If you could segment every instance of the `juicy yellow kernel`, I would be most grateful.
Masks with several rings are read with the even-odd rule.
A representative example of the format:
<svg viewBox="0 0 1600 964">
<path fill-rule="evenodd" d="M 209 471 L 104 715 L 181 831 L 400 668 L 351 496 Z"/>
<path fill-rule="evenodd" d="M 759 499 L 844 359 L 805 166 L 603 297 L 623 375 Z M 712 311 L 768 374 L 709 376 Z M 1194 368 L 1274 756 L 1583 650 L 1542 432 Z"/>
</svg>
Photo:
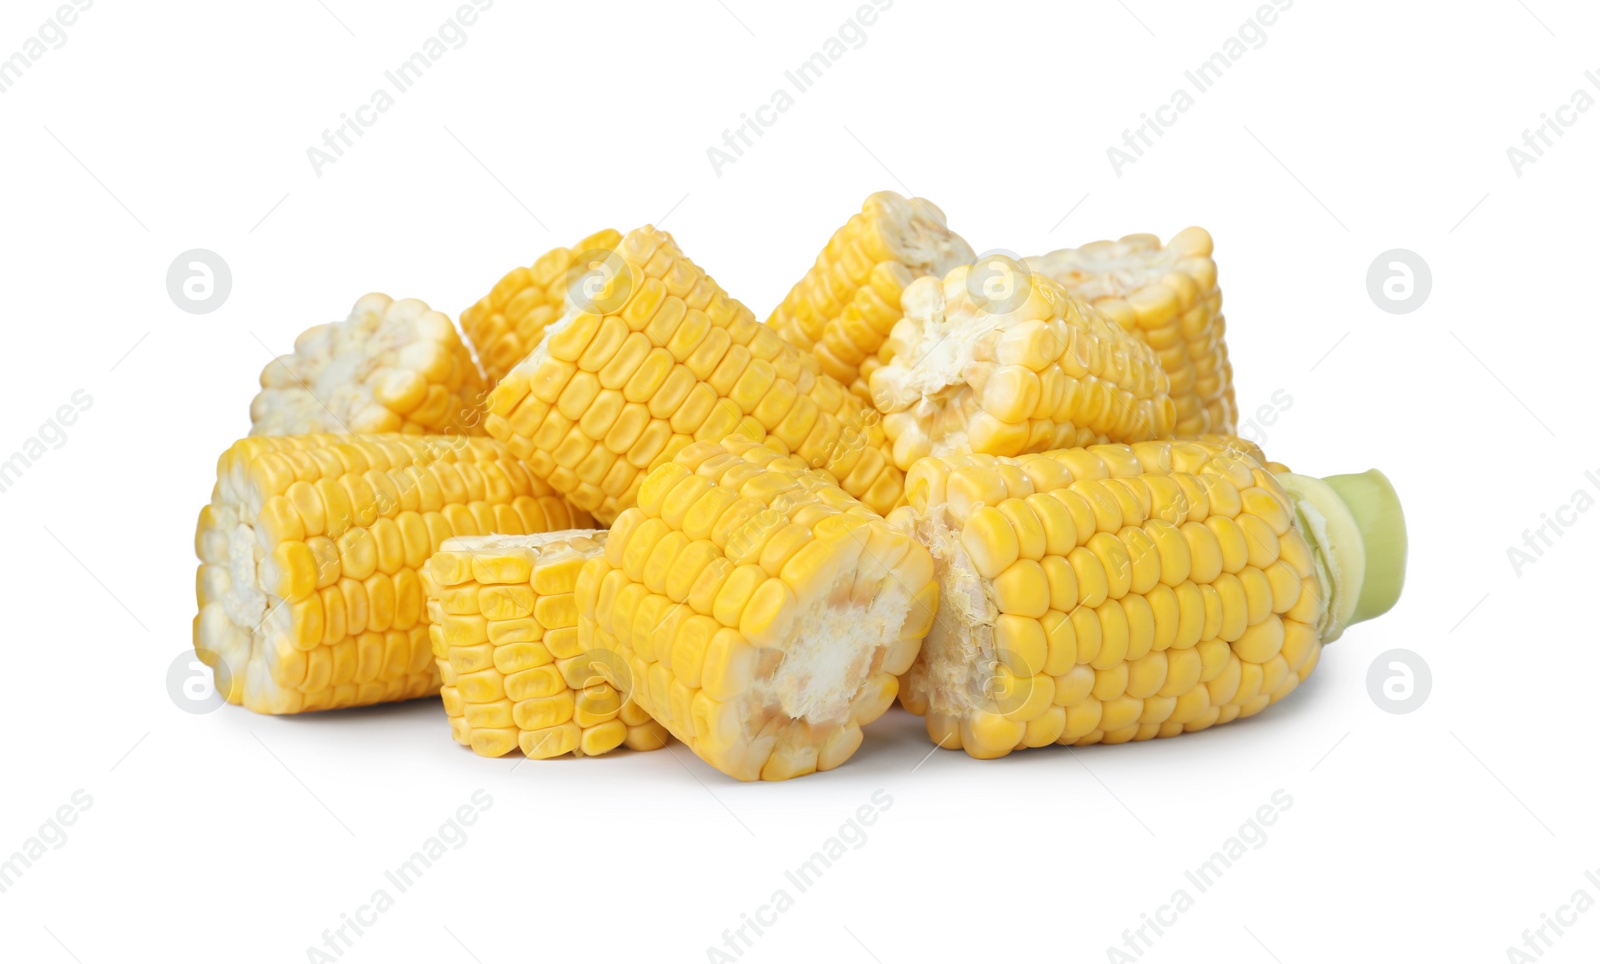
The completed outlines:
<svg viewBox="0 0 1600 964">
<path fill-rule="evenodd" d="M 1205 521 L 1205 525 L 1216 539 L 1221 553 L 1222 571 L 1228 573 L 1238 573 L 1249 561 L 1249 545 L 1245 532 L 1234 519 L 1224 516 L 1212 516 Z"/>
<path fill-rule="evenodd" d="M 1247 560 L 1250 565 L 1260 569 L 1264 569 L 1276 562 L 1279 556 L 1279 542 L 1277 533 L 1273 531 L 1270 523 L 1258 516 L 1251 514 L 1241 514 L 1236 521 L 1245 535 L 1247 550 Z"/>
<path fill-rule="evenodd" d="M 1127 548 L 1121 540 L 1111 533 L 1097 532 L 1089 541 L 1085 548 L 1094 554 L 1106 575 L 1107 583 L 1107 596 L 1118 600 L 1129 592 L 1133 577 L 1133 563 Z"/>
<path fill-rule="evenodd" d="M 1038 560 L 1044 557 L 1047 543 L 1043 525 L 1024 500 L 1017 498 L 1009 498 L 999 503 L 998 510 L 1012 526 L 1018 546 L 1018 553 L 1020 557 L 1032 560 Z"/>
<path fill-rule="evenodd" d="M 1212 586 L 1220 599 L 1221 607 L 1221 625 L 1216 636 L 1227 642 L 1233 642 L 1241 637 L 1249 625 L 1249 607 L 1243 584 L 1239 578 L 1229 573 L 1223 573 Z"/>
<path fill-rule="evenodd" d="M 1092 691 L 1094 698 L 1103 702 L 1118 698 L 1126 692 L 1129 679 L 1129 663 L 1120 662 L 1110 668 L 1095 670 L 1095 682 Z"/>
<path fill-rule="evenodd" d="M 1265 570 L 1272 597 L 1272 611 L 1280 614 L 1287 613 L 1299 600 L 1301 592 L 1301 578 L 1290 563 L 1280 557 L 1279 561 Z"/>
<path fill-rule="evenodd" d="M 1088 532 L 1116 532 L 1123 524 L 1121 507 L 1109 487 L 1109 480 L 1080 480 L 1070 485 L 1069 490 L 1083 499 L 1092 512 L 1093 522 Z"/>
<path fill-rule="evenodd" d="M 716 593 L 712 614 L 723 626 L 738 629 L 744 612 L 756 591 L 768 578 L 764 570 L 755 565 L 742 565 L 732 569 Z"/>
<path fill-rule="evenodd" d="M 1018 559 L 1020 550 L 1018 536 L 1011 521 L 996 508 L 985 506 L 975 509 L 962 531 L 961 542 L 979 574 L 992 580 Z"/>
<path fill-rule="evenodd" d="M 1154 612 L 1145 596 L 1130 594 L 1120 600 L 1128 625 L 1129 640 L 1128 659 L 1140 659 L 1154 648 L 1155 636 Z"/>
<path fill-rule="evenodd" d="M 995 646 L 998 660 L 1015 674 L 1030 676 L 1041 672 L 1047 663 L 1049 650 L 1047 637 L 1044 628 L 1038 620 L 1021 616 L 1002 614 L 996 620 L 994 632 Z"/>
<path fill-rule="evenodd" d="M 1091 608 L 1097 607 L 1109 597 L 1111 577 L 1099 555 L 1087 547 L 1077 547 L 1069 553 L 1067 560 L 1074 574 L 1079 590 L 1078 604 Z"/>
<path fill-rule="evenodd" d="M 1249 625 L 1256 625 L 1265 619 L 1272 611 L 1274 601 L 1270 582 L 1265 573 L 1253 566 L 1247 566 L 1237 574 L 1245 593 L 1247 614 L 1246 620 Z"/>
<path fill-rule="evenodd" d="M 1049 581 L 1040 563 L 1027 559 L 1019 559 L 993 580 L 996 604 L 1001 612 L 1038 619 L 1044 616 L 1052 604 L 1052 595 Z"/>
<path fill-rule="evenodd" d="M 1299 672 L 1314 656 L 1321 646 L 1313 627 L 1307 623 L 1291 620 L 1283 620 L 1283 641 L 1279 653 L 1284 659 L 1292 672 Z"/>
<path fill-rule="evenodd" d="M 1048 583 L 1050 607 L 1063 612 L 1069 612 L 1078 605 L 1080 596 L 1076 572 L 1067 559 L 1053 554 L 1045 557 L 1039 564 L 1045 575 Z"/>
<path fill-rule="evenodd" d="M 781 579 L 769 578 L 756 589 L 740 618 L 738 629 L 755 646 L 776 646 L 791 632 L 798 602 L 792 590 Z"/>
<path fill-rule="evenodd" d="M 1285 644 L 1285 627 L 1283 621 L 1277 615 L 1269 615 L 1265 620 L 1253 626 L 1248 627 L 1240 637 L 1233 642 L 1233 650 L 1241 659 L 1251 663 L 1264 663 L 1278 656 Z"/>
<path fill-rule="evenodd" d="M 1129 628 L 1125 610 L 1116 599 L 1108 599 L 1094 610 L 1100 626 L 1101 641 L 1099 651 L 1089 664 L 1097 669 L 1106 669 L 1123 661 L 1127 656 L 1130 641 Z"/>
</svg>

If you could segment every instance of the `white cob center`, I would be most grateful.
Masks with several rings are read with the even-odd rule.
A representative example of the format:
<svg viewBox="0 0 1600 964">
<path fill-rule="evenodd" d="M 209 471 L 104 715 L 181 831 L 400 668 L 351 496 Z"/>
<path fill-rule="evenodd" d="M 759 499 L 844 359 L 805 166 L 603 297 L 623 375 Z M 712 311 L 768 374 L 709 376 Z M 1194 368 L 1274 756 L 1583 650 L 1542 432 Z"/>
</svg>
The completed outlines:
<svg viewBox="0 0 1600 964">
<path fill-rule="evenodd" d="M 981 578 L 960 542 L 959 533 L 938 518 L 924 518 L 917 521 L 917 537 L 933 556 L 935 579 L 939 588 L 939 610 L 910 674 L 924 691 L 931 713 L 962 717 L 987 698 L 987 689 L 996 660 L 994 629 L 999 610 L 992 593 L 992 585 Z"/>
<path fill-rule="evenodd" d="M 887 239 L 903 263 L 909 267 L 941 276 L 956 266 L 970 263 L 977 257 L 966 241 L 949 230 L 943 212 L 930 202 L 920 198 L 906 199 L 898 195 L 880 196 L 888 219 L 884 226 Z"/>
<path fill-rule="evenodd" d="M 777 707 L 787 717 L 816 725 L 848 723 L 852 705 L 883 651 L 894 644 L 910 610 L 913 594 L 896 579 L 887 574 L 865 604 L 853 600 L 858 570 L 848 567 L 840 572 L 828 591 L 802 604 L 795 614 L 795 625 L 804 627 L 789 644 L 769 678 L 758 677 L 748 692 L 752 708 Z"/>
</svg>

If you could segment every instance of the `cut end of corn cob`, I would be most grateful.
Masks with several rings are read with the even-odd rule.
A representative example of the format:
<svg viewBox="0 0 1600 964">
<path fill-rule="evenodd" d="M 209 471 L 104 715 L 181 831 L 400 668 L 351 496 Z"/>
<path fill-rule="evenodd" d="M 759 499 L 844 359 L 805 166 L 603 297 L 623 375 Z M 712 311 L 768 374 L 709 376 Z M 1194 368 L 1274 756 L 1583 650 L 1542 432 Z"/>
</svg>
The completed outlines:
<svg viewBox="0 0 1600 964">
<path fill-rule="evenodd" d="M 423 570 L 422 581 L 428 597 L 429 634 L 442 682 L 441 694 L 455 740 L 483 756 L 498 757 L 518 747 L 529 758 L 600 755 L 622 745 L 646 751 L 666 746 L 667 732 L 622 692 L 593 666 L 598 660 L 620 670 L 622 662 L 608 651 L 592 651 L 580 637 L 573 591 L 584 561 L 603 556 L 607 532 L 585 529 L 520 536 L 490 535 L 447 539 Z"/>
<path fill-rule="evenodd" d="M 503 277 L 485 297 L 460 315 L 461 325 L 491 383 L 497 383 L 535 347 L 547 327 L 563 314 L 569 301 L 569 286 L 593 270 L 622 240 L 619 232 L 607 228 L 582 239 L 569 248 L 556 248 L 543 254 L 528 267 L 517 267 Z"/>
<path fill-rule="evenodd" d="M 1211 235 L 1200 227 L 1190 227 L 1178 233 L 1164 247 L 1154 234 L 1133 234 L 1116 241 L 1101 241 L 1026 259 L 1027 266 L 1061 283 L 1073 296 L 1090 303 L 1141 339 L 1157 353 L 1169 377 L 1177 414 L 1176 433 L 1186 436 L 1235 432 L 1237 411 L 1224 336 L 1225 329 Z"/>
<path fill-rule="evenodd" d="M 202 660 L 217 669 L 217 688 L 232 702 L 262 713 L 289 713 L 407 699 L 436 692 L 440 677 L 433 663 L 419 570 L 447 538 L 493 532 L 520 533 L 565 529 L 591 524 L 535 478 L 500 443 L 479 436 L 323 435 L 244 438 L 221 456 L 211 502 L 200 513 L 196 537 L 198 614 L 194 623 L 194 644 Z"/>
<path fill-rule="evenodd" d="M 930 274 L 941 278 L 957 265 L 970 264 L 976 256 L 966 241 L 949 230 L 943 212 L 929 201 L 886 191 L 871 195 L 856 214 L 832 236 L 814 264 L 767 320 L 788 342 L 814 355 L 822 370 L 865 400 L 870 400 L 869 376 L 878 366 L 876 356 L 901 314 L 901 294 L 914 279 Z"/>
<path fill-rule="evenodd" d="M 931 739 L 985 758 L 1049 744 L 1117 743 L 1195 731 L 1256 713 L 1289 693 L 1312 672 L 1321 649 L 1317 626 L 1327 602 L 1315 555 L 1295 522 L 1295 502 L 1265 468 L 1234 445 L 1180 441 L 1149 441 L 1131 445 L 1100 445 L 1009 459 L 975 455 L 922 460 L 909 474 L 907 514 L 933 555 L 942 607 L 917 660 L 903 682 L 903 703 L 926 718 Z"/>
<path fill-rule="evenodd" d="M 1327 588 L 1327 601 L 1318 621 L 1318 632 L 1324 644 L 1334 641 L 1349 626 L 1384 614 L 1395 605 L 1403 588 L 1407 549 L 1407 536 L 1402 508 L 1393 486 L 1381 472 L 1371 469 L 1365 473 L 1332 476 L 1322 479 L 1286 473 L 1277 476 L 1294 503 L 1299 527 L 1311 543 L 1322 584 Z"/>
<path fill-rule="evenodd" d="M 1069 297 L 1059 285 L 1003 256 L 991 256 L 975 265 L 958 267 L 943 278 L 921 277 L 905 291 L 904 314 L 888 340 L 889 361 L 872 375 L 872 390 L 897 466 L 908 470 L 919 458 L 967 453 L 1013 455 L 1105 441 L 1131 442 L 1171 435 L 1175 417 L 1166 377 L 1150 350 L 1091 308 Z"/>
<path fill-rule="evenodd" d="M 638 504 L 617 517 L 603 555 L 585 563 L 576 592 L 581 621 L 599 648 L 616 651 L 627 665 L 637 703 L 712 766 L 740 780 L 778 780 L 835 767 L 851 756 L 862 741 L 862 728 L 885 712 L 897 693 L 896 676 L 909 668 L 938 606 L 932 559 L 905 529 L 894 526 L 840 489 L 831 476 L 740 437 L 693 443 L 650 473 L 640 490 Z"/>
<path fill-rule="evenodd" d="M 416 299 L 395 300 L 376 292 L 358 300 L 347 320 L 310 327 L 296 339 L 294 352 L 271 361 L 260 374 L 261 390 L 251 403 L 252 436 L 321 433 L 483 434 L 481 423 L 488 388 L 450 319 Z"/>
<path fill-rule="evenodd" d="M 632 503 L 645 474 L 694 442 L 741 434 L 831 472 L 846 491 L 884 513 L 900 499 L 904 475 L 888 461 L 888 446 L 875 412 L 817 370 L 815 360 L 782 340 L 683 254 L 670 235 L 648 226 L 629 232 L 607 260 L 577 284 L 586 294 L 546 330 L 544 339 L 493 390 L 485 428 L 557 490 L 607 524 Z"/>
</svg>

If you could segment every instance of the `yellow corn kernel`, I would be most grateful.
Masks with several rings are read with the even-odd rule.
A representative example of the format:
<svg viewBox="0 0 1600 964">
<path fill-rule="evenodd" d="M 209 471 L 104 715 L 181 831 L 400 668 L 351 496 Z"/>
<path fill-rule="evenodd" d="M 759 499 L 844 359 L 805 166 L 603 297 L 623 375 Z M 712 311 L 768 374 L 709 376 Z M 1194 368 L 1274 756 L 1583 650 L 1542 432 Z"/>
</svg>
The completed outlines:
<svg viewBox="0 0 1600 964">
<path fill-rule="evenodd" d="M 261 390 L 251 402 L 252 436 L 277 436 L 307 433 L 386 433 L 485 434 L 482 406 L 488 386 L 449 318 L 416 299 L 395 300 L 376 292 L 358 299 L 346 321 L 315 325 L 298 335 L 293 352 L 272 360 L 260 373 Z M 263 511 L 261 524 L 270 525 L 270 513 Z"/>
<path fill-rule="evenodd" d="M 546 330 L 567 309 L 569 285 L 580 283 L 591 265 L 602 261 L 621 241 L 619 233 L 608 228 L 578 241 L 569 248 L 556 248 L 540 256 L 528 267 L 517 267 L 504 276 L 488 294 L 460 315 L 461 326 L 492 383 L 498 383 L 540 342 Z M 622 335 L 613 330 L 602 344 L 619 345 Z"/>
<path fill-rule="evenodd" d="M 840 488 L 834 477 L 742 436 L 688 444 L 641 483 L 639 504 L 617 515 L 605 554 L 586 561 L 574 591 L 582 632 L 629 670 L 635 683 L 630 693 L 641 709 L 713 766 L 741 780 L 782 779 L 836 766 L 849 757 L 862 739 L 861 728 L 884 712 L 898 689 L 894 677 L 911 665 L 937 606 L 932 559 L 905 528 L 887 521 Z M 666 578 L 654 587 L 648 561 L 668 541 L 682 545 Z M 692 485 L 693 505 L 674 510 L 679 488 Z M 1026 651 L 1021 659 L 1044 664 L 1044 645 Z M 676 578 L 691 554 L 696 576 Z"/>
<path fill-rule="evenodd" d="M 479 531 L 487 521 L 513 533 L 588 525 L 590 517 L 564 503 L 501 444 L 487 437 L 367 434 L 255 436 L 239 441 L 219 458 L 216 488 L 198 523 L 200 614 L 194 625 L 194 644 L 230 701 L 263 713 L 290 713 L 412 698 L 439 691 L 441 672 L 433 657 L 448 663 L 454 648 L 466 674 L 480 670 L 480 645 L 497 641 L 487 633 L 484 611 L 512 625 L 527 603 L 515 593 L 490 594 L 486 603 L 460 590 L 472 576 L 471 564 L 447 555 L 438 568 L 445 581 L 432 605 L 426 605 L 417 572 L 440 542 Z"/>
<path fill-rule="evenodd" d="M 904 474 L 888 460 L 888 442 L 875 410 L 820 370 L 812 357 L 772 334 L 680 251 L 670 235 L 648 226 L 629 232 L 606 254 L 568 281 L 568 288 L 589 292 L 548 323 L 546 334 L 502 380 L 491 395 L 486 429 L 544 475 L 554 489 L 607 524 L 636 502 L 648 471 L 667 463 L 688 443 L 742 433 L 832 474 L 846 491 L 882 514 L 900 501 Z M 536 424 L 515 415 L 529 396 L 554 407 Z M 674 504 L 671 512 L 692 513 L 694 507 Z"/>
<path fill-rule="evenodd" d="M 919 278 L 904 292 L 904 314 L 885 343 L 886 362 L 871 375 L 871 398 L 883 417 L 894 463 L 905 469 L 922 456 L 973 453 L 1010 456 L 1106 441 L 1130 442 L 1171 436 L 1176 415 L 1159 358 L 1133 336 L 1047 278 L 996 255 L 937 277 Z"/>
<path fill-rule="evenodd" d="M 901 313 L 901 294 L 914 279 L 931 274 L 940 277 L 958 265 L 971 263 L 976 255 L 964 240 L 947 229 L 943 212 L 928 201 L 885 191 L 869 196 L 860 210 L 835 232 L 810 269 L 772 313 L 767 323 L 789 343 L 810 353 L 825 372 L 865 400 L 870 400 L 868 379 L 877 362 L 878 353 Z"/>
<path fill-rule="evenodd" d="M 907 475 L 908 506 L 894 517 L 911 525 L 934 557 L 943 608 L 900 687 L 903 705 L 926 718 L 930 739 L 984 759 L 1050 743 L 1115 743 L 1193 731 L 1253 714 L 1291 692 L 1314 667 L 1321 646 L 1349 622 L 1376 616 L 1395 602 L 1403 573 L 1404 531 L 1395 494 L 1377 473 L 1320 480 L 1270 472 L 1240 439 L 1211 438 L 1092 446 L 1020 456 L 958 455 L 922 458 Z M 1046 339 L 1036 332 L 1014 347 L 1017 352 Z M 1310 595 L 1332 603 L 1307 605 Z"/>
<path fill-rule="evenodd" d="M 1224 334 L 1225 330 L 1211 236 L 1202 228 L 1191 227 L 1179 232 L 1164 247 L 1154 235 L 1130 235 L 1118 241 L 1102 241 L 1026 259 L 1028 268 L 1054 279 L 1075 297 L 1093 305 L 1151 348 L 1159 357 L 1171 383 L 1176 414 L 1175 433 L 1184 436 L 1235 432 L 1237 409 Z"/>
<path fill-rule="evenodd" d="M 489 535 L 448 538 L 421 573 L 430 601 L 443 608 L 448 600 L 478 607 L 462 617 L 481 621 L 486 642 L 467 649 L 453 648 L 449 662 L 439 659 L 440 673 L 461 672 L 456 684 L 459 700 L 445 705 L 454 733 L 481 755 L 498 756 L 520 747 L 526 756 L 542 759 L 566 754 L 595 755 L 625 744 L 638 749 L 653 749 L 665 745 L 658 726 L 642 713 L 629 710 L 630 723 L 618 723 L 632 685 L 627 667 L 607 653 L 588 652 L 578 630 L 580 607 L 592 612 L 599 598 L 596 585 L 581 596 L 575 592 L 578 573 L 589 559 L 603 561 L 609 534 L 603 530 L 574 529 L 531 535 Z"/>
</svg>

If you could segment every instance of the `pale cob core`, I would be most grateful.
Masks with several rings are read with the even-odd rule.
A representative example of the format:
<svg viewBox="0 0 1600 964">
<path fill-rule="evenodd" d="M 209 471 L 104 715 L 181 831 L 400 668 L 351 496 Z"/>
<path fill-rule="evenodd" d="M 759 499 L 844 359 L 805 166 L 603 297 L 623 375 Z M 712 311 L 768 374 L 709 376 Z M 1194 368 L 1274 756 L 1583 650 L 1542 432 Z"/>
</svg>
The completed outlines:
<svg viewBox="0 0 1600 964">
<path fill-rule="evenodd" d="M 562 755 L 594 756 L 623 745 L 644 751 L 665 746 L 667 731 L 624 695 L 593 666 L 598 655 L 580 637 L 573 589 L 584 561 L 603 555 L 606 531 L 585 529 L 519 536 L 494 535 L 447 539 L 423 570 L 422 581 L 428 596 L 429 635 L 442 681 L 441 694 L 454 738 L 483 756 L 500 756 L 518 747 L 529 758 L 544 759 Z"/>
<path fill-rule="evenodd" d="M 337 433 L 483 434 L 481 410 L 488 388 L 450 319 L 416 299 L 395 300 L 377 292 L 358 299 L 347 320 L 310 327 L 296 339 L 294 352 L 273 360 L 261 371 L 261 390 L 251 403 L 252 435 L 289 435 L 324 432 Z"/>
<path fill-rule="evenodd" d="M 554 488 L 606 524 L 633 503 L 644 475 L 696 440 L 716 440 L 735 434 L 755 439 L 830 472 L 845 490 L 883 513 L 900 500 L 904 474 L 889 462 L 888 444 L 875 412 L 817 369 L 816 362 L 761 323 L 682 253 L 668 234 L 646 226 L 628 233 L 596 278 L 582 281 L 587 303 L 569 306 L 530 354 L 493 391 L 485 427 Z"/>
<path fill-rule="evenodd" d="M 638 704 L 711 765 L 740 780 L 782 779 L 837 766 L 854 753 L 862 738 L 861 727 L 881 716 L 897 694 L 896 676 L 909 668 L 938 605 L 931 558 L 906 529 L 894 526 L 842 490 L 829 475 L 741 437 L 692 444 L 648 475 L 635 506 L 622 512 L 611 529 L 604 556 L 586 562 L 576 587 L 580 626 L 596 645 L 623 657 Z"/>
<path fill-rule="evenodd" d="M 864 400 L 870 401 L 869 378 L 879 364 L 877 355 L 901 313 L 900 302 L 903 291 L 916 278 L 928 275 L 942 277 L 955 266 L 972 263 L 976 255 L 966 241 L 949 230 L 943 212 L 929 201 L 886 191 L 871 195 L 856 214 L 834 233 L 812 267 L 768 318 L 768 323 L 788 342 L 812 354 L 823 370 Z"/>
<path fill-rule="evenodd" d="M 1202 228 L 1190 227 L 1176 235 L 1163 247 L 1156 235 L 1133 234 L 1116 241 L 1101 241 L 1026 259 L 1026 266 L 1061 283 L 1073 296 L 1089 302 L 1146 343 L 1156 352 L 1169 376 L 1177 415 L 1175 431 L 1182 436 L 1236 432 L 1237 410 L 1225 340 L 1225 323 L 1211 236 Z"/>
<path fill-rule="evenodd" d="M 1327 602 L 1313 552 L 1295 522 L 1295 505 L 1271 473 L 1238 445 L 1150 440 L 1132 445 L 1104 445 L 1011 458 L 972 455 L 926 459 L 907 476 L 909 505 L 895 514 L 910 521 L 934 557 L 942 607 L 919 656 L 902 682 L 903 703 L 926 717 L 931 739 L 984 758 L 1048 744 L 1116 743 L 1192 732 L 1258 712 L 1292 691 L 1315 667 L 1322 644 L 1316 629 Z"/>
<path fill-rule="evenodd" d="M 872 375 L 873 399 L 883 417 L 895 464 L 908 470 L 919 458 L 967 453 L 1013 455 L 1105 441 L 1131 442 L 1171 435 L 1175 414 L 1164 373 L 1150 350 L 1090 307 L 1068 296 L 1060 286 L 1004 258 L 985 259 L 983 281 L 968 266 L 958 267 L 943 278 L 919 278 L 904 292 L 904 313 L 887 344 L 889 361 Z"/>
<path fill-rule="evenodd" d="M 530 266 L 515 268 L 504 276 L 489 293 L 460 315 L 461 325 L 491 383 L 496 383 L 530 352 L 542 337 L 545 329 L 564 314 L 568 301 L 568 288 L 575 272 L 589 271 L 591 259 L 615 249 L 622 239 L 619 232 L 606 228 L 574 243 L 570 248 L 555 248 L 541 255 Z"/>
<path fill-rule="evenodd" d="M 196 533 L 198 614 L 194 623 L 194 644 L 202 659 L 216 670 L 218 688 L 232 702 L 263 713 L 289 713 L 404 699 L 436 692 L 440 678 L 433 664 L 419 570 L 448 537 L 494 532 L 517 533 L 569 528 L 590 522 L 537 480 L 499 443 L 482 436 L 322 435 L 244 438 L 221 456 L 211 503 L 201 511 Z"/>
</svg>

